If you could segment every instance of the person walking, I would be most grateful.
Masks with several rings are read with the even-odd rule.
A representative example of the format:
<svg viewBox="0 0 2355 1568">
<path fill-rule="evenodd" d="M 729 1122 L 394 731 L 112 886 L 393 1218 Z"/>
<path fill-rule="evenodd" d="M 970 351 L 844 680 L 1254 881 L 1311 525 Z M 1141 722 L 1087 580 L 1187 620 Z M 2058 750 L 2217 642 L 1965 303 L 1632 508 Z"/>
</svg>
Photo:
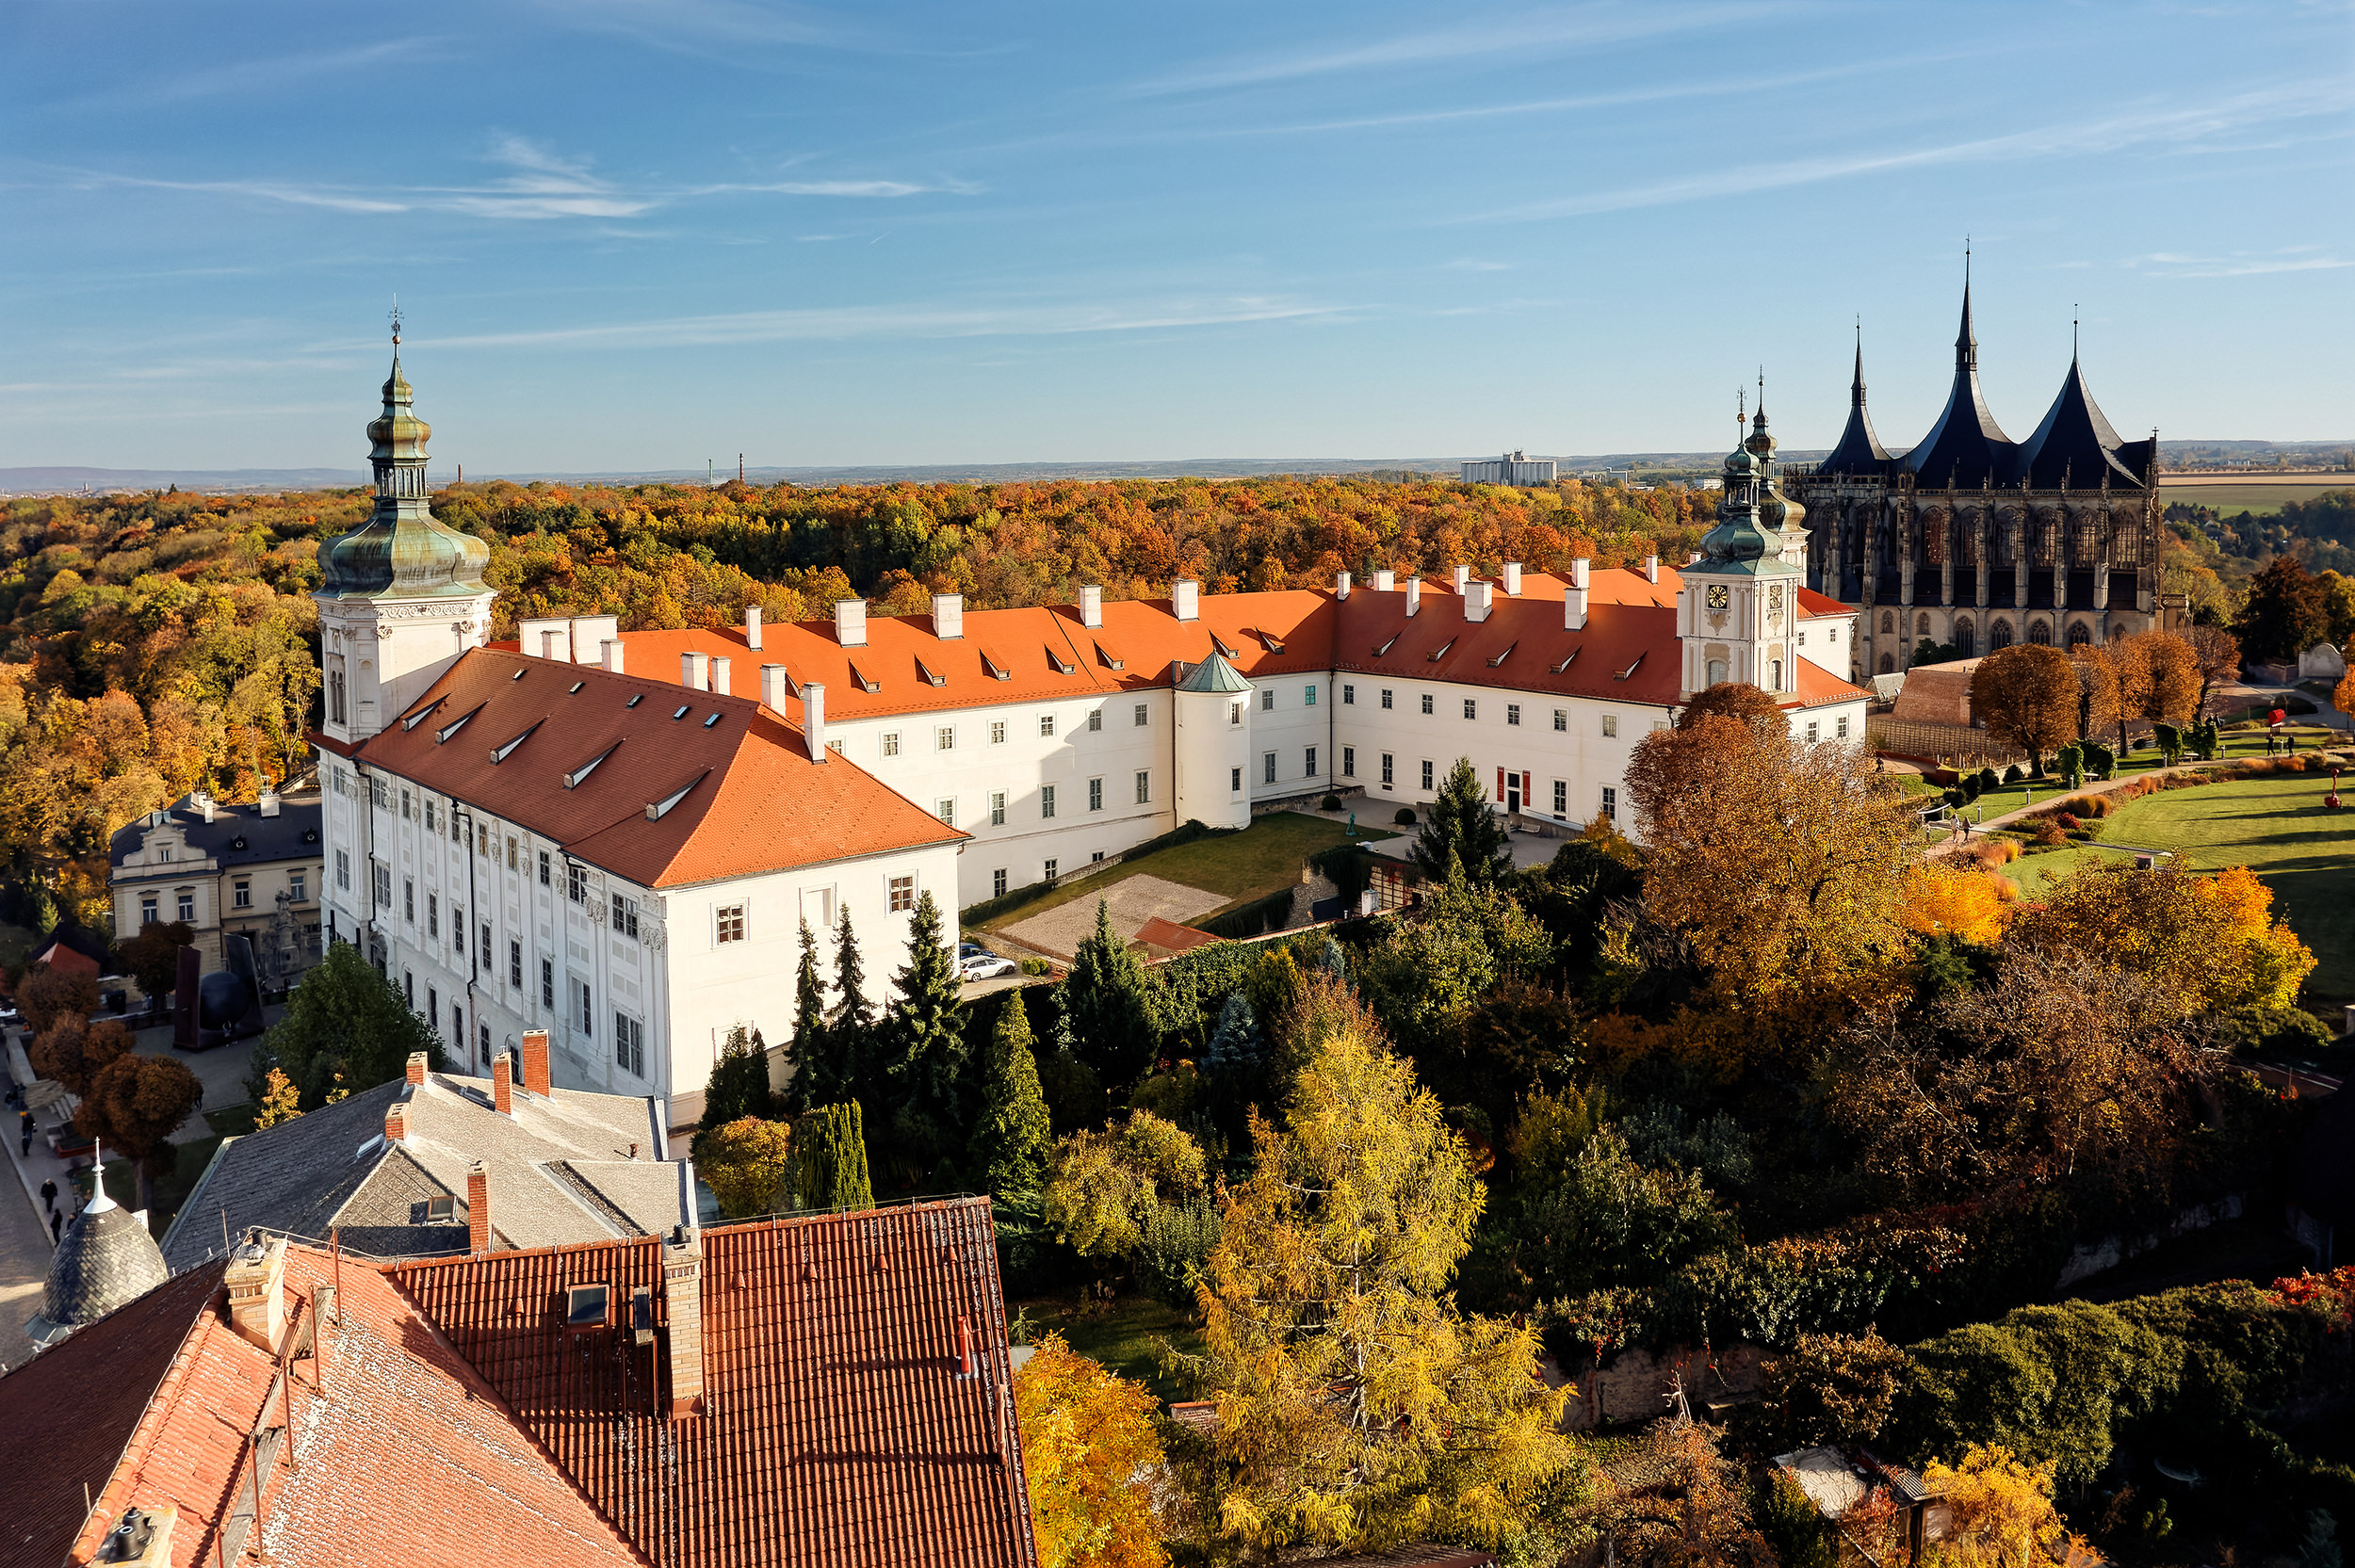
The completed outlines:
<svg viewBox="0 0 2355 1568">
<path fill-rule="evenodd" d="M 54 1212 L 58 1189 L 55 1178 L 45 1179 L 40 1189 L 40 1193 L 43 1203 L 45 1213 Z"/>
<path fill-rule="evenodd" d="M 50 1217 L 50 1223 L 53 1234 L 53 1246 L 61 1243 L 61 1236 L 65 1216 L 61 1213 L 53 1213 Z"/>
<path fill-rule="evenodd" d="M 21 1141 L 20 1154 L 24 1156 L 29 1156 L 29 1151 L 34 1130 L 34 1125 L 32 1114 L 29 1108 L 20 1112 L 21 1127 Z"/>
</svg>

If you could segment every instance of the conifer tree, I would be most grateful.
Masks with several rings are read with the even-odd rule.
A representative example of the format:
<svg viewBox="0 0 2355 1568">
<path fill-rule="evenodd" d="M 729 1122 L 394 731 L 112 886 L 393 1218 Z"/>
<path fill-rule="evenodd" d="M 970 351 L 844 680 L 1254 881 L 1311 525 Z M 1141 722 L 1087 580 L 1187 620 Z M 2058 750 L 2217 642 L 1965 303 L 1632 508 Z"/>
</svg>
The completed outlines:
<svg viewBox="0 0 2355 1568">
<path fill-rule="evenodd" d="M 854 1101 L 826 1106 L 806 1115 L 794 1131 L 794 1146 L 799 1152 L 796 1188 L 800 1207 L 816 1210 L 869 1208 L 874 1206 L 860 1106 Z"/>
<path fill-rule="evenodd" d="M 705 1108 L 699 1123 L 699 1138 L 725 1124 L 746 1118 L 767 1120 L 772 1111 L 766 1046 L 757 1029 L 740 1023 L 732 1027 L 723 1043 L 719 1059 L 715 1063 L 706 1091 Z"/>
<path fill-rule="evenodd" d="M 1242 1110 L 1258 1097 L 1264 1065 L 1264 1046 L 1253 1009 L 1242 990 L 1229 994 L 1200 1064 L 1200 1071 L 1209 1081 L 1212 1107 L 1220 1125 L 1232 1132 L 1241 1129 Z"/>
<path fill-rule="evenodd" d="M 944 937 L 942 913 L 930 890 L 920 894 L 911 929 L 909 963 L 894 978 L 898 994 L 884 1026 L 887 1079 L 897 1100 L 913 1103 L 946 1124 L 964 1110 L 967 1048 L 957 1017 L 961 1003 L 961 982 Z"/>
<path fill-rule="evenodd" d="M 788 1051 L 792 1075 L 784 1092 L 785 1109 L 795 1114 L 839 1097 L 843 1090 L 830 1046 L 831 1035 L 826 1023 L 826 989 L 819 968 L 817 937 L 805 918 L 800 924 L 801 953 L 795 984 L 795 1022 Z"/>
<path fill-rule="evenodd" d="M 1151 983 L 1134 954 L 1112 928 L 1108 906 L 1100 897 L 1096 932 L 1080 944 L 1072 968 L 1062 987 L 1064 1010 L 1070 1025 L 1073 1049 L 1079 1061 L 1094 1071 L 1107 1089 L 1123 1095 L 1150 1067 L 1158 1051 L 1159 1034 L 1152 1005 Z"/>
<path fill-rule="evenodd" d="M 854 1095 L 864 1099 L 879 1087 L 874 1062 L 875 1010 L 864 994 L 863 962 L 847 902 L 836 924 L 836 1002 L 827 1014 L 827 1053 L 838 1079 L 829 1094 L 846 1098 Z"/>
<path fill-rule="evenodd" d="M 1451 858 L 1460 861 L 1465 878 L 1478 887 L 1490 884 L 1510 868 L 1510 852 L 1504 825 L 1491 809 L 1476 770 L 1468 758 L 1459 758 L 1450 769 L 1426 815 L 1409 856 L 1425 877 L 1436 881 L 1446 878 Z"/>
<path fill-rule="evenodd" d="M 983 1091 L 984 1103 L 972 1138 L 970 1158 L 989 1192 L 999 1196 L 1037 1190 L 1044 1180 L 1051 1137 L 1048 1111 L 1042 1092 L 1031 1029 L 1019 990 L 1007 994 L 989 1044 Z"/>
</svg>

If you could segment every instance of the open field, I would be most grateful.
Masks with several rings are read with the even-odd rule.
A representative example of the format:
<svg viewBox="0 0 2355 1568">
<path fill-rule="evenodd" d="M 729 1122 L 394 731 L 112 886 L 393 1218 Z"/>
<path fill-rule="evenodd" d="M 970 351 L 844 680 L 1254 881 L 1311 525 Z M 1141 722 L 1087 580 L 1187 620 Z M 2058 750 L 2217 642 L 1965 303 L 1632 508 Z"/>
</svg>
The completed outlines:
<svg viewBox="0 0 2355 1568">
<path fill-rule="evenodd" d="M 2180 482 L 2161 478 L 2161 502 L 2212 507 L 2228 516 L 2246 511 L 2258 515 L 2277 512 L 2284 502 L 2308 502 L 2327 491 L 2355 488 L 2355 474 L 2339 480 L 2320 480 L 2308 477 L 2278 481 L 2230 479 Z"/>
</svg>

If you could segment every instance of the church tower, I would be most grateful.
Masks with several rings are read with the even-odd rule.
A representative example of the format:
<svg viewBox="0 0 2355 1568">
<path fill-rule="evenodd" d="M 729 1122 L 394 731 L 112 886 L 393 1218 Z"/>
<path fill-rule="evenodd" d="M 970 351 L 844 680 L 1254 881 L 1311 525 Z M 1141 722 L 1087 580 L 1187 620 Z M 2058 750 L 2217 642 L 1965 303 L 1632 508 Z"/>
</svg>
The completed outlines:
<svg viewBox="0 0 2355 1568">
<path fill-rule="evenodd" d="M 431 430 L 413 411 L 413 390 L 401 372 L 398 318 L 395 320 L 392 373 L 382 388 L 382 412 L 367 426 L 374 479 L 374 509 L 366 524 L 331 542 L 321 552 L 322 582 L 317 591 L 326 691 L 324 734 L 349 744 L 368 738 L 399 714 L 465 651 L 487 642 L 495 591 L 482 581 L 488 546 L 434 520 L 429 503 L 426 445 Z"/>
<path fill-rule="evenodd" d="M 1717 525 L 1702 540 L 1702 558 L 1684 567 L 1677 608 L 1681 655 L 1681 701 L 1723 682 L 1749 683 L 1782 700 L 1796 695 L 1798 590 L 1804 581 L 1805 509 L 1779 491 L 1762 396 L 1749 436 L 1726 457 Z"/>
</svg>

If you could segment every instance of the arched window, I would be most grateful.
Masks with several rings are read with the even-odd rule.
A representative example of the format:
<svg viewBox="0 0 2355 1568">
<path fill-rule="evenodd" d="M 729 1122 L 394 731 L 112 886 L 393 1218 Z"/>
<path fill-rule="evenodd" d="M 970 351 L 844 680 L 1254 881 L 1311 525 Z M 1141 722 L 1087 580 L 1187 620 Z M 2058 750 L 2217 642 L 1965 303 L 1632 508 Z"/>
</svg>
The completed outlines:
<svg viewBox="0 0 2355 1568">
<path fill-rule="evenodd" d="M 1886 610 L 1882 614 L 1880 620 L 1880 630 L 1883 635 L 1893 635 L 1895 629 L 1893 613 Z"/>
<path fill-rule="evenodd" d="M 1894 665 L 1893 656 L 1888 654 L 1883 654 L 1879 655 L 1877 668 L 1880 674 L 1887 674 L 1894 672 Z"/>
<path fill-rule="evenodd" d="M 1779 693 L 1784 689 L 1783 675 L 1783 660 L 1776 659 L 1771 662 L 1771 690 Z"/>
<path fill-rule="evenodd" d="M 1990 630 L 1990 651 L 2002 650 L 2012 645 L 2013 638 L 2012 629 L 2008 622 L 1999 620 L 1991 624 Z"/>
<path fill-rule="evenodd" d="M 2052 643 L 2052 629 L 2050 623 L 2043 620 L 2039 619 L 2030 623 L 2028 630 L 2028 640 L 2032 645 L 2048 646 Z"/>
<path fill-rule="evenodd" d="M 1707 662 L 1706 671 L 1706 684 L 1712 686 L 1724 683 L 1727 679 L 1728 670 L 1727 661 L 1720 659 L 1712 659 Z"/>
<path fill-rule="evenodd" d="M 345 672 L 340 669 L 331 670 L 328 684 L 328 698 L 329 719 L 331 722 L 340 725 L 347 723 L 347 696 Z"/>
<path fill-rule="evenodd" d="M 1931 638 L 1932 633 L 1932 626 L 1931 618 L 1925 612 L 1917 617 L 1917 636 L 1925 639 Z"/>
<path fill-rule="evenodd" d="M 2069 627 L 2067 633 L 2067 645 L 2071 648 L 2088 644 L 2091 640 L 2091 635 L 2087 625 L 2083 622 L 2072 622 Z"/>
<path fill-rule="evenodd" d="M 1969 617 L 1957 619 L 1953 631 L 1953 644 L 1958 655 L 1966 659 L 1973 655 L 1975 651 L 1975 634 L 1973 624 Z"/>
</svg>

